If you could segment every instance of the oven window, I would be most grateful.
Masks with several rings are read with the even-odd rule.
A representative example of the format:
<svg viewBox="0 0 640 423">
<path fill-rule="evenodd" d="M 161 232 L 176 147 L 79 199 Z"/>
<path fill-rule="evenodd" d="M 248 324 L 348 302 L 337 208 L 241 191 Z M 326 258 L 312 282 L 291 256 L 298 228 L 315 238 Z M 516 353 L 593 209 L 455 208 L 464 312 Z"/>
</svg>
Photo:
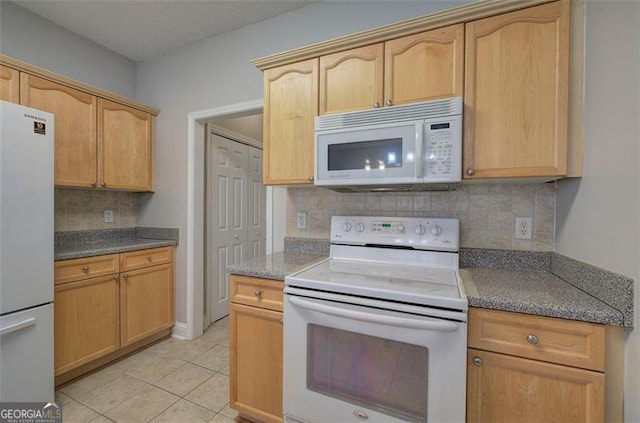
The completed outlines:
<svg viewBox="0 0 640 423">
<path fill-rule="evenodd" d="M 348 143 L 332 144 L 328 145 L 328 171 L 353 170 L 383 170 L 387 168 L 397 168 L 402 167 L 403 156 L 402 145 L 402 138 L 394 138 L 369 141 L 361 141 Z"/>
<path fill-rule="evenodd" d="M 428 350 L 424 347 L 316 325 L 308 324 L 307 388 L 313 391 L 411 422 L 427 422 L 427 386 Z"/>
</svg>

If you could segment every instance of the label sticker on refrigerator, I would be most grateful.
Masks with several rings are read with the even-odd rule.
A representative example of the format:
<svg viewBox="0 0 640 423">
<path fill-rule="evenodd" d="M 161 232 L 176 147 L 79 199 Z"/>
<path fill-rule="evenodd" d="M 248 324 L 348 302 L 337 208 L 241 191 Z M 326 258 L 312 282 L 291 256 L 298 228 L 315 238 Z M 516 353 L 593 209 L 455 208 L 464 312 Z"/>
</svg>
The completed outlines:
<svg viewBox="0 0 640 423">
<path fill-rule="evenodd" d="M 46 134 L 46 124 L 41 122 L 38 122 L 34 121 L 34 133 L 44 135 Z"/>
</svg>

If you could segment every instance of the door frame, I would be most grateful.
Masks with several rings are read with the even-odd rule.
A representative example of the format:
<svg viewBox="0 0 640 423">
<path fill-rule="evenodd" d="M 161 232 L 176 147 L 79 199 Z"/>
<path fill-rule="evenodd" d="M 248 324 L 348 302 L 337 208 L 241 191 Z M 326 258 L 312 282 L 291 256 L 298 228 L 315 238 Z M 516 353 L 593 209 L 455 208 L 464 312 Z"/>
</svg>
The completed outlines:
<svg viewBox="0 0 640 423">
<path fill-rule="evenodd" d="M 192 112 L 187 115 L 187 214 L 186 253 L 186 323 L 177 322 L 173 330 L 173 337 L 190 340 L 200 336 L 203 332 L 204 316 L 204 309 L 201 295 L 204 288 L 204 148 L 206 136 L 205 126 L 208 119 L 215 118 L 227 118 L 253 114 L 263 111 L 263 100 L 259 99 L 225 106 Z M 266 199 L 266 254 L 272 253 L 273 237 L 282 235 L 273 233 L 272 188 L 267 186 Z"/>
</svg>

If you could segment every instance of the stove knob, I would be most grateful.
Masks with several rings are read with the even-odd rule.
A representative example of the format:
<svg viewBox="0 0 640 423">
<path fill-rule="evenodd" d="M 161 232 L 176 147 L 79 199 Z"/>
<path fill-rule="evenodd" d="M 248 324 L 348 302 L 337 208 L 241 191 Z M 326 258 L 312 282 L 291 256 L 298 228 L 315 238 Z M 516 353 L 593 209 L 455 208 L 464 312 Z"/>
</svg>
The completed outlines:
<svg viewBox="0 0 640 423">
<path fill-rule="evenodd" d="M 355 228 L 357 232 L 363 232 L 365 228 L 365 226 L 362 222 L 358 222 L 357 224 L 356 222 L 356 226 Z"/>
<path fill-rule="evenodd" d="M 426 228 L 422 224 L 418 224 L 415 228 L 415 233 L 418 235 L 422 235 L 426 232 Z"/>
<path fill-rule="evenodd" d="M 397 227 L 398 232 L 404 232 L 405 230 L 405 228 L 403 224 L 398 224 Z"/>
<path fill-rule="evenodd" d="M 441 235 L 443 230 L 441 226 L 437 225 L 433 225 L 430 229 L 430 233 L 435 236 L 437 236 Z"/>
<path fill-rule="evenodd" d="M 345 232 L 349 232 L 352 228 L 352 227 L 351 223 L 347 222 L 345 222 L 343 226 L 343 229 Z"/>
</svg>

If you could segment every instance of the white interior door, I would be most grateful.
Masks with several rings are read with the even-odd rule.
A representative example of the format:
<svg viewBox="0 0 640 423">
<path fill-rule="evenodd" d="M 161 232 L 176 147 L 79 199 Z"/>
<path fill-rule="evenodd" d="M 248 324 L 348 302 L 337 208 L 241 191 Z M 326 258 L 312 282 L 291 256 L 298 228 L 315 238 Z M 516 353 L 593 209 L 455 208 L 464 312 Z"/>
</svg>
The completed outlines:
<svg viewBox="0 0 640 423">
<path fill-rule="evenodd" d="M 259 257 L 265 254 L 266 242 L 266 237 L 265 188 L 262 182 L 262 151 L 254 147 L 248 146 L 247 192 L 248 218 L 248 258 L 254 258 Z"/>
<path fill-rule="evenodd" d="M 207 307 L 209 323 L 228 315 L 229 291 L 228 279 L 226 267 L 265 253 L 265 190 L 262 184 L 262 151 L 209 131 L 207 150 L 206 183 L 206 205 L 205 228 L 206 233 L 205 264 L 206 292 L 209 298 Z"/>
</svg>

